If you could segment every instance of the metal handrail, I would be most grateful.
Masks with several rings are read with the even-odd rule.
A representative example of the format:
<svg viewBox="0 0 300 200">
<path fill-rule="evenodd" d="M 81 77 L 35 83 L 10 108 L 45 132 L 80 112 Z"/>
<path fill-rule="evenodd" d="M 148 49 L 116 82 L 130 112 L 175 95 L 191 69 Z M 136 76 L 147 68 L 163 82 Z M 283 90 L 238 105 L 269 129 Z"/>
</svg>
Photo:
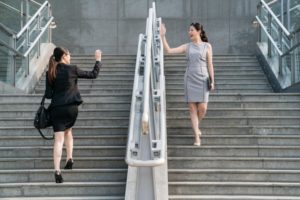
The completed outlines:
<svg viewBox="0 0 300 200">
<path fill-rule="evenodd" d="M 144 85 L 143 106 L 142 125 L 142 130 L 143 134 L 148 134 L 149 132 L 149 106 L 150 86 L 150 81 L 151 61 L 151 53 L 153 30 L 152 32 L 153 22 L 153 10 L 151 7 L 149 10 L 149 16 L 147 20 L 146 33 L 147 37 L 146 44 L 146 55 L 145 59 L 146 59 L 144 75 Z"/>
<path fill-rule="evenodd" d="M 267 3 L 263 0 L 261 0 L 261 4 L 263 4 L 264 8 L 267 9 L 268 13 L 273 17 L 276 22 L 287 36 L 290 37 L 290 32 L 287 30 L 276 16 Z"/>
<path fill-rule="evenodd" d="M 21 11 L 5 3 L 1 1 L 0 0 L 0 4 L 4 5 L 5 6 L 11 10 L 16 12 L 20 14 L 23 14 Z"/>
<path fill-rule="evenodd" d="M 280 56 L 283 54 L 282 51 L 281 51 L 276 43 L 273 38 L 268 32 L 263 23 L 259 18 L 260 17 L 256 16 L 256 20 L 257 20 L 261 27 L 264 31 L 270 41 L 271 41 L 272 45 L 273 45 Z"/>
<path fill-rule="evenodd" d="M 0 38 L 0 45 L 4 46 L 4 47 L 8 48 L 8 49 L 16 54 L 21 57 L 25 57 L 23 54 L 13 48 L 7 44 L 2 40 Z"/>
<path fill-rule="evenodd" d="M 42 4 L 39 3 L 33 0 L 28 0 L 28 2 L 32 2 L 36 4 L 41 6 L 27 22 L 23 28 L 17 33 L 10 34 L 10 45 L 2 41 L 3 45 L 16 55 L 12 55 L 10 55 L 11 59 L 16 60 L 15 56 L 20 56 L 26 61 L 21 63 L 25 67 L 18 67 L 24 71 L 17 72 L 16 69 L 17 69 L 16 64 L 18 62 L 13 62 L 10 77 L 11 75 L 12 85 L 15 86 L 16 84 L 15 73 L 23 73 L 19 77 L 23 78 L 30 74 L 29 70 L 29 66 L 30 60 L 29 55 L 36 46 L 37 48 L 36 56 L 39 57 L 40 55 L 40 44 L 42 36 L 48 29 L 49 31 L 49 37 L 51 37 L 51 31 L 49 28 L 51 23 L 54 19 L 51 12 L 51 7 L 50 2 L 46 1 Z M 30 34 L 37 31 L 37 35 L 35 36 L 33 41 L 29 40 L 32 38 Z M 23 52 L 20 52 L 20 49 L 23 49 Z M 2 30 L 5 29 L 2 25 Z"/>
<path fill-rule="evenodd" d="M 1 23 L 0 23 L 0 29 L 4 31 L 4 32 L 10 36 L 13 36 L 17 33 L 3 24 Z"/>
<path fill-rule="evenodd" d="M 147 35 L 140 34 L 136 61 L 136 65 L 133 91 L 131 105 L 131 109 L 128 138 L 127 144 L 126 161 L 128 165 L 136 167 L 152 167 L 162 165 L 166 162 L 166 113 L 165 90 L 165 83 L 163 59 L 163 47 L 161 39 L 153 29 L 158 29 L 161 23 L 161 19 L 156 19 L 155 9 L 150 8 L 146 29 Z M 142 148 L 149 148 L 141 146 L 140 140 L 145 137 L 150 137 L 150 148 L 151 158 L 141 158 Z M 155 44 L 153 38 L 159 38 L 158 45 L 159 52 L 151 54 L 151 49 L 154 49 Z M 153 74 L 156 67 L 159 67 L 159 79 L 157 80 L 151 78 L 151 74 Z M 148 134 L 144 134 L 143 126 L 146 126 L 146 130 Z M 157 62 L 152 62 L 152 57 L 157 58 Z M 153 84 L 153 81 L 158 82 L 157 84 Z M 153 8 L 155 8 L 155 3 L 153 3 Z"/>
<path fill-rule="evenodd" d="M 300 46 L 300 42 L 298 43 L 290 48 L 290 49 L 281 55 L 281 57 L 283 57 L 289 55 L 291 51 L 292 52 L 293 51 Z"/>
<path fill-rule="evenodd" d="M 36 44 L 37 44 L 41 37 L 48 28 L 48 27 L 54 19 L 54 17 L 51 17 L 44 27 L 44 28 L 41 29 L 41 31 L 36 38 L 31 44 L 30 48 L 24 53 L 24 57 L 27 57 Z"/>
<path fill-rule="evenodd" d="M 29 27 L 32 23 L 40 14 L 43 9 L 47 6 L 51 7 L 50 6 L 50 3 L 47 1 L 46 0 L 43 4 L 36 12 L 26 24 L 17 34 L 16 37 L 19 38 Z"/>
</svg>

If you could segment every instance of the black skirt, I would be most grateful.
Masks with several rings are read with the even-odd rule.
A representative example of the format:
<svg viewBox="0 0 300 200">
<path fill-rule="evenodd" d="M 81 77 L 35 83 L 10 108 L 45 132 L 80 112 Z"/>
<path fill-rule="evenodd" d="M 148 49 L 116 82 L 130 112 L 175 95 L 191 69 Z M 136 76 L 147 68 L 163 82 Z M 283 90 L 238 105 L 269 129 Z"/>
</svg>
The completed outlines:
<svg viewBox="0 0 300 200">
<path fill-rule="evenodd" d="M 50 113 L 51 119 L 53 126 L 53 131 L 56 132 L 60 132 L 70 128 L 75 124 L 78 114 L 78 105 L 74 104 L 72 105 L 56 106 L 51 108 Z"/>
</svg>

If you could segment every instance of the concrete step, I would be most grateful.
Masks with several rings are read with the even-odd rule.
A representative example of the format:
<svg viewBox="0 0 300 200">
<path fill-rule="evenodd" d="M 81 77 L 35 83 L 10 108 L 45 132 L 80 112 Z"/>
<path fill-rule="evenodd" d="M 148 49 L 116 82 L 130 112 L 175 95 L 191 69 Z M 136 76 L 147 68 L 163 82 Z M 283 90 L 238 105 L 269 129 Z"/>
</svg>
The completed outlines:
<svg viewBox="0 0 300 200">
<path fill-rule="evenodd" d="M 81 136 L 88 135 L 118 135 L 127 134 L 128 130 L 128 126 L 126 125 L 120 125 L 116 124 L 114 125 L 98 126 L 100 125 L 94 126 L 79 126 L 75 124 L 76 125 L 72 128 L 74 136 L 75 135 Z M 38 131 L 34 128 L 32 123 L 32 125 L 27 126 L 23 126 L 17 127 L 18 126 L 4 127 L 0 127 L 0 135 L 3 136 L 25 136 L 23 135 L 30 136 L 35 136 L 39 135 Z M 42 131 L 44 132 L 48 135 L 52 134 L 53 130 L 50 128 Z"/>
<path fill-rule="evenodd" d="M 233 168 L 231 169 L 168 169 L 168 178 L 169 182 L 187 181 L 188 182 L 207 182 L 205 181 L 213 182 L 217 181 L 222 182 L 299 182 L 300 178 L 300 170 L 281 170 L 259 169 L 243 169 Z"/>
<path fill-rule="evenodd" d="M 264 83 L 248 83 L 240 84 L 242 83 L 233 84 L 235 83 L 222 84 L 216 83 L 215 86 L 216 87 L 215 90 L 231 90 L 229 89 L 234 90 L 238 89 L 241 90 L 251 90 L 256 89 L 261 90 L 263 89 L 272 91 L 272 87 Z M 166 84 L 166 89 L 170 92 L 183 91 L 185 87 L 184 84 L 168 84 L 167 86 Z"/>
<path fill-rule="evenodd" d="M 128 125 L 129 121 L 129 117 L 106 117 L 100 116 L 102 117 L 82 117 L 84 118 L 79 117 L 77 118 L 76 123 L 77 126 L 100 126 L 109 125 L 111 126 L 117 124 L 123 126 L 124 126 Z M 6 118 L 0 118 L 0 125 L 1 127 L 8 126 L 12 127 L 12 126 L 16 127 L 21 126 L 28 126 L 33 125 L 33 118 L 16 118 L 12 119 Z"/>
<path fill-rule="evenodd" d="M 25 158 L 46 157 L 51 157 L 53 152 L 53 147 L 51 146 L 32 146 L 26 147 L 22 146 L 24 147 L 0 147 L 0 157 L 5 158 Z M 82 157 L 83 156 L 90 156 L 94 157 L 99 155 L 107 157 L 116 157 L 125 156 L 125 146 L 75 146 L 74 149 L 74 155 Z M 65 156 L 65 154 L 62 155 Z"/>
<path fill-rule="evenodd" d="M 86 88 L 88 89 L 82 88 L 80 89 L 80 93 L 83 94 L 109 94 L 113 95 L 114 94 L 127 93 L 131 93 L 132 91 L 132 87 L 118 88 L 114 88 L 98 87 L 94 87 L 92 88 Z M 45 92 L 45 88 L 38 88 L 34 90 L 36 91 L 34 92 L 39 93 L 43 93 Z"/>
<path fill-rule="evenodd" d="M 237 78 L 233 79 L 227 78 L 218 78 L 218 80 L 215 80 L 215 84 L 217 85 L 226 84 L 249 84 L 253 83 L 260 84 L 264 84 L 268 85 L 269 83 L 266 78 L 260 77 L 262 78 L 251 79 L 247 79 Z M 184 85 L 184 80 L 183 78 L 179 79 L 175 79 L 169 78 L 170 79 L 166 79 L 166 84 L 169 85 L 177 84 L 180 85 Z"/>
<path fill-rule="evenodd" d="M 128 117 L 130 114 L 130 109 L 117 109 L 111 108 L 113 109 L 81 109 L 79 110 L 78 117 L 99 117 L 103 116 L 112 117 Z M 0 113 L 0 118 L 4 118 L 2 117 L 9 118 L 25 118 L 32 117 L 32 119 L 35 115 L 36 111 L 35 111 L 31 109 L 10 109 L 6 110 L 1 110 Z"/>
<path fill-rule="evenodd" d="M 99 79 L 94 80 L 86 79 L 79 79 L 78 84 L 80 86 L 117 86 L 115 87 L 122 86 L 133 86 L 133 80 L 121 80 L 117 81 L 113 80 L 103 80 Z M 41 82 L 37 87 L 44 87 L 45 89 L 45 82 Z"/>
<path fill-rule="evenodd" d="M 102 146 L 100 145 L 109 146 L 125 146 L 127 141 L 127 135 L 125 134 L 119 135 L 113 134 L 115 135 L 105 135 L 101 134 L 101 135 L 90 136 L 86 136 L 84 135 L 80 136 L 74 135 L 74 145 L 77 146 Z M 24 147 L 29 146 L 27 147 L 39 146 L 46 145 L 44 146 L 49 146 L 53 145 L 53 141 L 45 140 L 43 140 L 40 136 L 36 135 L 37 136 L 0 136 L 0 146 L 3 147 L 8 147 L 15 146 Z M 50 134 L 48 135 L 53 134 L 52 130 Z"/>
<path fill-rule="evenodd" d="M 242 73 L 236 74 L 223 73 L 215 74 L 215 81 L 218 82 L 218 80 L 223 79 L 237 79 L 235 78 L 244 79 L 251 79 L 262 78 L 266 78 L 262 72 L 260 73 L 252 74 Z M 173 79 L 179 78 L 177 79 L 180 80 L 184 77 L 184 73 L 178 74 L 172 73 L 174 74 L 165 74 L 166 79 L 170 78 Z"/>
<path fill-rule="evenodd" d="M 125 192 L 125 186 L 126 182 L 66 182 L 63 184 L 57 184 L 53 182 L 38 182 L 36 183 L 6 183 L 0 184 L 0 197 L 35 197 L 42 196 L 46 197 L 57 196 L 86 196 L 87 194 L 91 196 L 101 195 L 104 196 L 123 196 Z"/>
<path fill-rule="evenodd" d="M 230 101 L 228 100 L 234 101 L 238 100 L 243 101 L 275 101 L 290 100 L 288 101 L 295 100 L 300 100 L 300 93 L 250 93 L 222 93 L 214 94 L 216 93 L 210 93 L 209 99 L 212 100 L 225 100 Z M 179 100 L 184 101 L 184 94 L 182 93 L 172 93 L 168 91 L 167 92 L 167 97 L 166 95 L 167 100 Z"/>
<path fill-rule="evenodd" d="M 206 146 L 207 145 L 211 146 L 213 145 L 217 146 L 218 145 L 228 145 L 241 146 L 246 145 L 277 146 L 277 145 L 282 146 L 287 146 L 291 145 L 292 146 L 300 145 L 300 136 L 298 135 L 286 135 L 288 134 L 280 135 L 207 135 L 207 134 L 201 136 L 201 144 Z M 168 136 L 168 145 L 189 145 L 193 144 L 194 140 L 194 136 L 193 134 L 187 135 L 175 135 L 173 134 Z"/>
<path fill-rule="evenodd" d="M 232 76 L 236 77 L 245 76 L 256 76 L 261 77 L 263 72 L 260 70 L 252 70 L 246 71 L 228 70 L 223 70 L 219 71 L 216 71 L 215 74 L 216 75 L 215 79 L 217 80 L 218 77 L 223 76 L 221 77 L 228 76 Z M 176 71 L 167 71 L 165 72 L 165 76 L 178 75 L 184 76 L 184 72 L 186 71 L 180 71 L 174 70 Z"/>
<path fill-rule="evenodd" d="M 112 108 L 119 109 L 129 109 L 131 105 L 130 102 L 116 101 L 103 101 L 101 102 L 89 102 L 83 103 L 80 107 L 83 109 L 108 109 L 114 107 Z M 25 108 L 35 110 L 36 112 L 40 104 L 40 102 L 25 102 L 21 104 L 17 102 L 8 102 L 2 103 L 1 101 L 0 106 L 3 109 L 8 109 L 12 107 L 13 107 L 16 109 L 23 109 Z M 46 106 L 48 106 L 49 103 L 47 102 Z"/>
<path fill-rule="evenodd" d="M 270 101 L 262 101 L 258 100 L 254 101 L 226 101 L 227 100 L 215 101 L 213 100 L 209 102 L 208 107 L 211 108 L 299 108 L 300 106 L 300 101 L 298 100 L 294 100 Z M 167 100 L 167 109 L 172 108 L 184 108 L 188 106 L 185 102 L 176 100 Z"/>
<path fill-rule="evenodd" d="M 261 195 L 278 196 L 282 195 L 291 194 L 298 196 L 300 196 L 300 183 L 288 182 L 283 183 L 277 182 L 247 182 L 242 182 L 169 182 L 169 194 L 172 195 L 257 195 L 257 194 Z"/>
<path fill-rule="evenodd" d="M 249 146 L 245 145 L 241 146 L 240 145 L 236 146 L 227 145 L 221 146 L 222 145 L 212 146 L 204 145 L 200 147 L 191 145 L 168 145 L 168 156 L 175 157 L 173 156 L 182 157 L 187 156 L 187 155 L 196 157 L 207 156 L 215 156 L 220 157 L 224 156 L 225 157 L 235 156 L 242 157 L 240 156 L 249 157 L 256 157 L 254 156 L 261 157 L 300 157 L 300 146 L 279 146 L 253 145 Z"/>
<path fill-rule="evenodd" d="M 218 125 L 237 126 L 244 126 L 251 125 L 249 126 L 266 125 L 273 126 L 288 125 L 298 125 L 300 121 L 300 116 L 226 116 L 222 117 L 205 117 L 201 123 L 204 126 L 218 124 Z M 178 116 L 172 117 L 174 116 L 170 117 L 167 117 L 167 122 L 168 126 L 179 126 L 183 125 L 183 126 L 191 124 L 189 116 Z M 5 122 L 8 124 L 10 122 L 9 120 Z"/>
<path fill-rule="evenodd" d="M 40 196 L 36 197 L 22 197 L 6 198 L 2 198 L 2 200 L 124 200 L 124 196 L 82 196 L 78 197 L 70 196 L 71 197 L 65 196 L 59 196 L 53 197 L 55 196 L 49 197 Z"/>
<path fill-rule="evenodd" d="M 127 169 L 83 169 L 63 170 L 62 172 L 64 180 L 70 182 L 108 182 L 112 181 L 116 182 L 120 181 L 122 182 L 126 181 Z M 54 169 L 22 169 L 20 170 L 0 170 L 0 183 L 26 183 L 31 182 L 29 183 L 44 182 L 49 182 L 54 180 Z"/>
<path fill-rule="evenodd" d="M 105 102 L 121 102 L 126 101 L 130 104 L 132 96 L 131 93 L 120 93 L 118 94 L 113 94 L 115 95 L 107 94 L 89 94 L 81 95 L 84 102 L 84 103 L 93 102 L 100 102 L 98 103 Z M 22 95 L 0 95 L 0 103 L 16 102 L 21 103 L 26 103 L 31 102 L 40 104 L 43 94 L 32 94 L 24 95 L 20 94 Z M 47 99 L 46 99 L 46 103 L 51 101 Z"/>
<path fill-rule="evenodd" d="M 220 116 L 218 117 L 225 116 L 276 116 L 300 116 L 300 107 L 299 109 L 295 108 L 208 108 L 206 115 L 207 117 L 214 116 Z M 169 108 L 167 111 L 167 115 L 170 116 L 189 116 L 189 109 L 187 108 Z"/>
<path fill-rule="evenodd" d="M 300 200 L 300 196 L 278 196 L 256 195 L 169 195 L 169 200 L 196 200 L 194 199 L 201 200 Z"/>
<path fill-rule="evenodd" d="M 230 100 L 238 101 L 236 100 L 243 101 L 268 101 L 299 100 L 300 102 L 300 93 L 220 93 L 214 94 L 216 93 L 210 93 L 210 100 L 223 100 L 232 101 Z M 33 102 L 40 103 L 42 96 L 42 94 L 24 94 L 26 95 L 20 94 L 15 95 L 13 94 L 9 95 L 5 94 L 0 94 L 0 102 L 21 102 L 19 103 L 28 102 Z M 97 101 L 101 102 L 107 98 L 114 98 L 120 99 L 124 97 L 128 98 L 131 102 L 131 94 L 115 94 L 113 95 L 109 94 L 103 95 L 105 94 L 91 94 L 81 95 L 85 103 L 86 102 L 95 102 Z M 167 91 L 167 97 L 166 95 L 167 100 L 176 100 L 184 102 L 184 96 L 183 92 L 174 93 Z"/>
<path fill-rule="evenodd" d="M 76 155 L 74 158 L 74 169 L 127 169 L 127 164 L 125 163 L 124 156 L 116 157 L 118 156 L 109 157 L 98 155 L 96 157 L 86 156 L 81 157 Z M 10 158 L 0 158 L 0 168 L 3 170 L 8 170 L 17 169 L 21 170 L 30 169 L 51 169 L 53 172 L 53 159 L 51 156 L 47 157 L 37 157 L 31 158 L 30 157 L 22 158 L 23 157 L 17 158 L 12 157 Z M 63 157 L 61 164 L 61 169 L 63 169 L 65 162 L 65 157 Z"/>
<path fill-rule="evenodd" d="M 287 126 L 279 125 L 258 125 L 254 126 L 248 125 L 242 126 L 220 125 L 216 124 L 210 125 L 206 125 L 201 124 L 200 127 L 203 136 L 208 135 L 295 135 L 299 134 L 300 129 L 300 125 L 285 125 Z M 169 123 L 167 128 L 168 135 L 178 135 L 176 134 L 185 135 L 192 135 L 193 131 L 190 124 L 182 125 L 178 125 L 170 126 Z"/>
<path fill-rule="evenodd" d="M 181 157 L 177 156 L 176 157 L 172 156 L 168 156 L 168 165 L 169 169 L 211 169 L 237 169 L 235 168 L 244 169 L 259 169 L 292 170 L 290 169 L 298 170 L 300 169 L 299 165 L 300 159 L 299 157 L 285 157 L 287 156 L 279 157 L 266 157 L 260 156 L 262 157 L 255 156 L 251 157 L 239 156 L 227 157 L 221 156 L 223 157 L 213 156 L 204 156 L 198 157 L 200 156 L 193 157 L 184 155 L 186 156 Z"/>
<path fill-rule="evenodd" d="M 99 90 L 103 89 L 105 91 L 107 89 L 132 89 L 133 85 L 131 84 L 123 84 L 117 83 L 119 84 L 113 84 L 115 83 L 109 84 L 88 83 L 86 84 L 78 84 L 79 91 L 82 92 L 84 90 Z M 35 91 L 41 90 L 45 90 L 45 85 L 40 85 L 36 87 L 35 86 Z"/>
</svg>

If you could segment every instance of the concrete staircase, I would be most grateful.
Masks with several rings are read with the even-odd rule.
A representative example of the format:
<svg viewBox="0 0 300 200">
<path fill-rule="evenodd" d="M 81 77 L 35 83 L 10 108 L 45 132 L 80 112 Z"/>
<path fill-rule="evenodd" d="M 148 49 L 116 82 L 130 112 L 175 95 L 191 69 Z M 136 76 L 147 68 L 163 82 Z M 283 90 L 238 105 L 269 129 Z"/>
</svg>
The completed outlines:
<svg viewBox="0 0 300 200">
<path fill-rule="evenodd" d="M 193 135 L 187 107 L 183 95 L 183 76 L 186 64 L 184 57 L 180 56 L 165 56 L 167 94 L 168 158 L 169 174 L 169 200 L 190 200 L 194 199 L 209 200 L 269 200 L 300 199 L 300 94 L 277 94 L 273 92 L 255 57 L 247 56 L 214 56 L 216 91 L 211 93 L 207 116 L 200 125 L 202 133 L 202 147 L 193 146 Z"/>
<path fill-rule="evenodd" d="M 36 94 L 28 95 L 1 95 L 0 100 L 0 199 L 14 199 L 65 200 L 69 199 L 87 200 L 96 199 L 115 200 L 124 199 L 127 173 L 127 166 L 124 160 L 127 137 L 131 97 L 135 63 L 135 56 L 115 56 L 103 55 L 103 67 L 98 78 L 94 80 L 79 80 L 79 86 L 84 102 L 80 109 L 78 119 L 74 128 L 74 170 L 62 171 L 65 182 L 61 184 L 55 184 L 52 157 L 53 141 L 44 141 L 33 127 L 33 119 L 45 88 L 45 76 L 40 83 L 36 88 Z M 91 70 L 95 60 L 88 56 L 72 56 L 72 62 L 84 69 Z M 66 160 L 63 156 L 62 169 Z"/>
</svg>

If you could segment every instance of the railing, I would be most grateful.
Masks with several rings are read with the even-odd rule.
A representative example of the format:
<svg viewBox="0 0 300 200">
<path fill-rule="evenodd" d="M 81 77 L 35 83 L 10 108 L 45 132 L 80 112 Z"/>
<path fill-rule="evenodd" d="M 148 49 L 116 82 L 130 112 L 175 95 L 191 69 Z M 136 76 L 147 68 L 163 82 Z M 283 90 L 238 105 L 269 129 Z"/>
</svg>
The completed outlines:
<svg viewBox="0 0 300 200">
<path fill-rule="evenodd" d="M 270 61 L 273 64 L 270 64 L 273 72 L 281 85 L 282 89 L 286 88 L 300 81 L 300 76 L 299 72 L 300 66 L 299 59 L 297 59 L 300 53 L 300 44 L 296 36 L 300 29 L 299 29 L 295 20 L 290 20 L 294 17 L 296 8 L 298 8 L 298 5 L 291 5 L 290 0 L 282 1 L 284 0 L 273 1 L 268 3 L 267 4 L 265 0 L 261 0 L 258 6 L 258 15 L 255 17 L 259 25 L 258 36 L 258 43 L 262 51 Z M 276 11 L 280 10 L 280 14 L 276 15 L 270 6 L 274 6 L 277 5 L 281 8 Z M 286 7 L 286 11 L 283 10 L 283 7 Z M 286 6 L 282 6 L 285 2 Z M 300 11 L 299 16 L 298 21 L 300 18 Z"/>
<path fill-rule="evenodd" d="M 147 19 L 146 34 L 140 34 L 137 53 L 134 83 L 132 97 L 126 157 L 126 162 L 129 164 L 125 200 L 137 200 L 141 199 L 150 200 L 164 200 L 168 198 L 167 157 L 166 152 L 167 148 L 166 139 L 166 111 L 165 82 L 163 56 L 163 46 L 160 38 L 159 31 L 161 20 L 156 18 L 155 2 L 149 10 L 149 15 Z"/>
<path fill-rule="evenodd" d="M 155 10 L 153 8 L 149 10 L 149 15 L 147 22 L 146 35 L 141 34 L 139 38 L 139 44 L 136 61 L 136 66 L 134 84 L 132 98 L 131 111 L 127 149 L 126 162 L 132 166 L 155 166 L 163 164 L 165 162 L 166 150 L 166 130 L 165 117 L 166 113 L 165 102 L 165 82 L 163 60 L 163 52 L 159 34 L 159 27 L 162 20 L 154 18 L 155 14 Z M 141 137 L 150 137 L 151 158 L 147 159 L 141 158 L 141 150 L 144 148 L 141 144 Z"/>
<path fill-rule="evenodd" d="M 7 56 L 9 61 L 7 64 L 7 73 L 6 82 L 14 86 L 16 85 L 16 81 L 21 78 L 26 76 L 30 74 L 29 63 L 34 56 L 39 57 L 40 55 L 40 51 L 41 43 L 45 42 L 51 42 L 51 30 L 49 27 L 53 20 L 50 3 L 46 0 L 42 5 L 32 0 L 25 0 L 26 6 L 21 5 L 21 10 L 16 9 L 11 6 L 0 1 L 0 5 L 4 6 L 15 12 L 26 16 L 26 23 L 22 23 L 21 29 L 17 32 L 12 30 L 6 26 L 2 24 L 0 26 L 0 30 L 8 36 L 8 39 L 4 40 L 0 40 L 0 45 L 6 48 L 9 52 Z M 29 14 L 29 7 L 30 3 L 40 6 L 35 13 L 31 17 Z M 27 11 L 28 12 L 24 12 L 25 6 Z"/>
</svg>

